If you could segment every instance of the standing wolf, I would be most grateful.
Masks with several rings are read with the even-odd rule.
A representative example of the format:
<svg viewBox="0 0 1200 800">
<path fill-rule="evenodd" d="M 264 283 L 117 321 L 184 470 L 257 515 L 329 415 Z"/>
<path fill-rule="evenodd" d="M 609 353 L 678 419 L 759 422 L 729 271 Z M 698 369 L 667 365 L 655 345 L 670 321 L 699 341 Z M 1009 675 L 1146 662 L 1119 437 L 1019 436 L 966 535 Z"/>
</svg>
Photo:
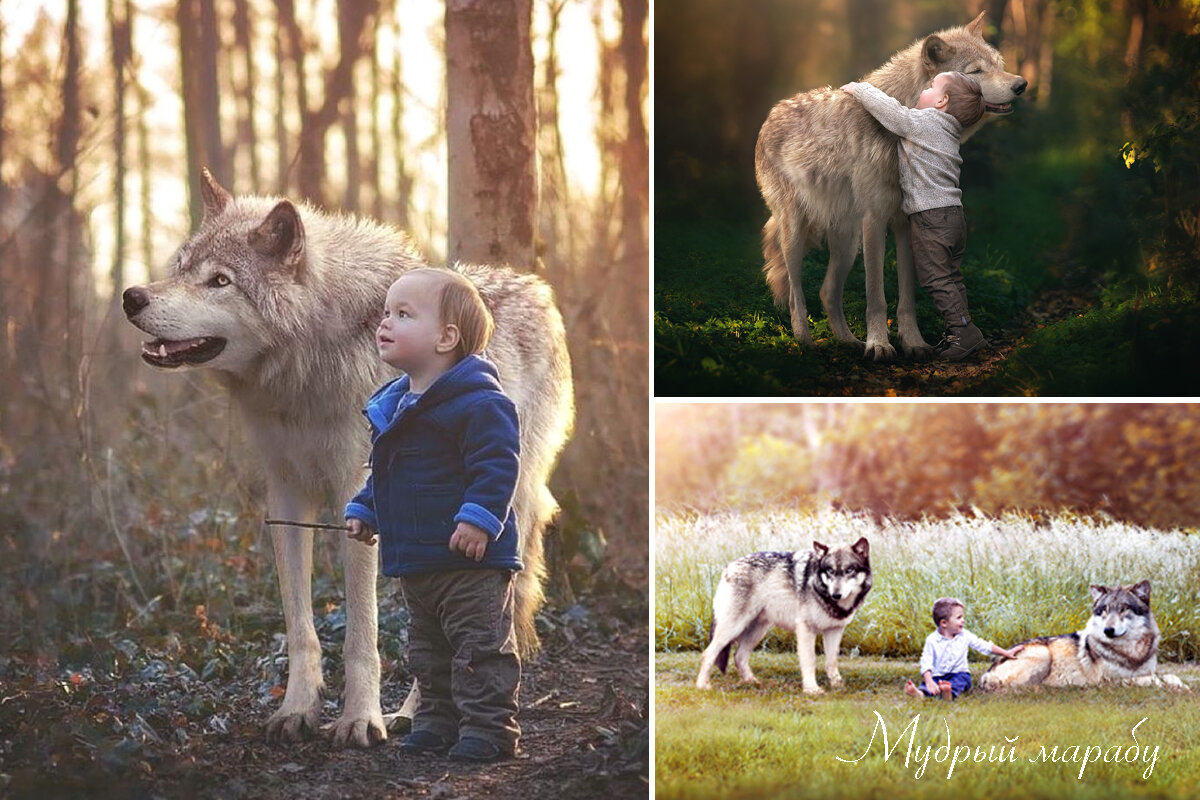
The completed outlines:
<svg viewBox="0 0 1200 800">
<path fill-rule="evenodd" d="M 1111 587 L 1092 585 L 1090 590 L 1093 603 L 1091 616 L 1084 630 L 1069 634 L 1036 638 L 1027 642 L 1016 659 L 997 659 L 979 681 L 983 690 L 1038 686 L 1080 686 L 1116 682 L 1185 688 L 1177 676 L 1156 674 L 1159 631 L 1150 608 L 1151 582 L 1144 580 L 1134 585 Z"/>
<path fill-rule="evenodd" d="M 388 287 L 401 272 L 424 264 L 405 235 L 372 222 L 348 216 L 332 216 L 285 199 L 234 197 L 204 170 L 202 184 L 205 214 L 200 228 L 177 250 L 165 280 L 125 290 L 123 300 L 128 320 L 154 338 L 143 345 L 142 360 L 161 369 L 209 367 L 229 391 L 265 467 L 270 515 L 296 521 L 312 520 L 320 508 L 339 508 L 361 486 L 368 439 L 361 406 L 383 379 L 373 337 Z M 546 483 L 574 419 L 571 374 L 563 324 L 549 286 L 537 278 L 498 268 L 459 266 L 477 286 L 496 323 L 487 356 L 496 363 L 504 389 L 517 406 L 521 427 L 521 471 L 514 500 L 524 569 L 516 579 L 516 628 L 523 652 L 537 648 L 533 618 L 543 599 L 543 533 L 556 507 Z M 287 629 L 289 680 L 282 705 L 267 721 L 267 737 L 293 740 L 317 729 L 323 683 L 320 646 L 313 623 L 311 591 L 312 532 L 288 526 L 271 531 Z M 342 716 L 332 725 L 335 742 L 365 745 L 387 736 L 380 708 L 380 662 L 377 646 L 377 549 L 343 538 L 347 607 L 345 703 Z M 401 713 L 415 707 L 415 689 Z"/>
<path fill-rule="evenodd" d="M 764 273 L 778 304 L 789 306 L 794 337 L 802 344 L 813 344 L 801 281 L 802 263 L 807 249 L 827 237 L 831 259 L 819 296 L 836 338 L 863 345 L 848 328 L 842 307 L 843 287 L 861 243 L 864 255 L 867 297 L 867 337 L 864 356 L 878 361 L 894 358 L 896 352 L 888 340 L 887 305 L 883 285 L 883 258 L 889 224 L 897 241 L 899 295 L 897 314 L 899 343 L 906 357 L 929 357 L 933 350 L 921 337 L 915 316 L 915 276 L 906 217 L 902 214 L 896 136 L 880 126 L 859 103 L 837 89 L 826 87 L 793 96 L 776 104 L 759 132 L 755 156 L 757 183 L 772 214 L 763 229 Z M 982 39 L 983 13 L 966 26 L 934 33 L 896 53 L 888 63 L 863 78 L 910 108 L 938 73 L 953 71 L 967 73 L 980 82 L 987 112 L 979 123 L 962 133 L 963 141 L 990 118 L 1012 113 L 1011 102 L 1027 88 L 1026 80 L 1003 70 L 1002 56 Z"/>
<path fill-rule="evenodd" d="M 774 625 L 795 632 L 804 693 L 822 694 L 815 677 L 815 636 L 823 634 L 827 677 L 833 689 L 843 685 L 837 663 L 841 637 L 872 586 L 868 539 L 862 537 L 852 546 L 833 549 L 814 541 L 812 550 L 792 553 L 762 552 L 745 556 L 729 564 L 724 571 L 713 600 L 713 619 L 709 644 L 704 652 L 696 684 L 699 689 L 711 688 L 710 676 L 714 664 L 725 672 L 731 647 L 737 644 L 734 660 L 743 681 L 758 682 L 749 666 L 749 655 Z"/>
</svg>

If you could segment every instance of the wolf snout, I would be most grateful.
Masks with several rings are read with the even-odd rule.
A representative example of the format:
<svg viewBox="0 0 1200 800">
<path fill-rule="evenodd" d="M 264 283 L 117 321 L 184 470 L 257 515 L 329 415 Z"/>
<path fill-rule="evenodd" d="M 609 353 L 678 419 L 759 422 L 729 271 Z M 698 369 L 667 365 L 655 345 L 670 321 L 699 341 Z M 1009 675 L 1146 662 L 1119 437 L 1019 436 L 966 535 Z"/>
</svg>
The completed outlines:
<svg viewBox="0 0 1200 800">
<path fill-rule="evenodd" d="M 144 288 L 135 286 L 124 291 L 122 296 L 123 306 L 123 310 L 128 318 L 134 317 L 150 303 L 150 297 L 148 293 Z"/>
<path fill-rule="evenodd" d="M 1014 95 L 1021 95 L 1026 89 L 1028 85 L 1027 80 L 1019 76 L 1013 83 L 1010 88 Z"/>
<path fill-rule="evenodd" d="M 1111 627 L 1106 627 L 1104 630 L 1105 636 L 1109 638 L 1115 638 L 1119 635 L 1115 628 Z"/>
</svg>

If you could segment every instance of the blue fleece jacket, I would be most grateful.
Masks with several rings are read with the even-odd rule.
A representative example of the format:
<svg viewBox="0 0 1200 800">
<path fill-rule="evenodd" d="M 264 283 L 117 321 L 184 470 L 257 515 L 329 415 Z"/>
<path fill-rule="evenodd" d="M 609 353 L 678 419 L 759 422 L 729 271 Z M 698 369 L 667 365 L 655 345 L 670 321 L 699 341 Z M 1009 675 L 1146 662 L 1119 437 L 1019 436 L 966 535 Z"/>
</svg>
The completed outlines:
<svg viewBox="0 0 1200 800">
<path fill-rule="evenodd" d="M 519 427 L 515 405 L 501 390 L 495 366 L 481 356 L 468 356 L 444 373 L 412 404 L 401 408 L 401 400 L 410 389 L 407 375 L 382 386 L 369 400 L 364 411 L 372 431 L 371 474 L 362 490 L 346 505 L 345 517 L 359 519 L 379 533 L 384 574 L 391 576 L 463 569 L 521 569 L 515 514 L 511 508 L 519 470 Z M 466 521 L 486 531 L 490 538 L 483 561 L 477 562 L 449 549 L 449 541 L 458 523 Z"/>
</svg>

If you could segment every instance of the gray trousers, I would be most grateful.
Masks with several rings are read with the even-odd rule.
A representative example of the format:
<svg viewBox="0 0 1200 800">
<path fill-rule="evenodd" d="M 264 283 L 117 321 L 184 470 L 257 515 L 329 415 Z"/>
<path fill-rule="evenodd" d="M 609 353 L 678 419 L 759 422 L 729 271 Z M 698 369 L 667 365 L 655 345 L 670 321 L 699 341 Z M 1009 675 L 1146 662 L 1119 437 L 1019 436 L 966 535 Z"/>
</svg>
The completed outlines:
<svg viewBox="0 0 1200 800">
<path fill-rule="evenodd" d="M 521 667 L 513 624 L 514 601 L 512 571 L 479 569 L 401 576 L 401 586 L 410 612 L 409 649 L 410 669 L 419 683 L 422 698 L 412 724 L 412 731 L 427 731 L 450 740 L 468 736 L 488 741 L 510 755 L 514 752 L 521 731 L 516 720 Z"/>
<path fill-rule="evenodd" d="M 947 327 L 965 326 L 970 320 L 967 305 L 967 296 L 961 270 L 961 263 L 965 250 L 966 230 L 962 206 L 949 206 L 922 211 L 909 215 L 911 247 L 918 280 L 930 296 L 935 306 L 945 319 Z"/>
</svg>

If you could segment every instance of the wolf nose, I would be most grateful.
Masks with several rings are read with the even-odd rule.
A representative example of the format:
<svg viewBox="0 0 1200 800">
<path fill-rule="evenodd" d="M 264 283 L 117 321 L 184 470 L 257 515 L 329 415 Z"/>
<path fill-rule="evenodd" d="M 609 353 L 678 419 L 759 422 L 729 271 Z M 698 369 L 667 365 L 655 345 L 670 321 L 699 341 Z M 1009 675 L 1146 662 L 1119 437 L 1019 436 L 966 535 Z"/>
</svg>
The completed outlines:
<svg viewBox="0 0 1200 800">
<path fill-rule="evenodd" d="M 1104 630 L 1105 635 L 1110 638 L 1114 638 L 1116 634 L 1115 629 L 1111 627 L 1106 627 Z"/>
<path fill-rule="evenodd" d="M 137 314 L 149 304 L 149 297 L 146 291 L 140 287 L 132 287 L 124 291 L 122 296 L 123 304 L 123 309 L 126 315 L 131 318 Z"/>
<path fill-rule="evenodd" d="M 1028 85 L 1027 80 L 1019 77 L 1012 85 L 1011 90 L 1016 95 L 1020 95 L 1024 92 Z"/>
</svg>

